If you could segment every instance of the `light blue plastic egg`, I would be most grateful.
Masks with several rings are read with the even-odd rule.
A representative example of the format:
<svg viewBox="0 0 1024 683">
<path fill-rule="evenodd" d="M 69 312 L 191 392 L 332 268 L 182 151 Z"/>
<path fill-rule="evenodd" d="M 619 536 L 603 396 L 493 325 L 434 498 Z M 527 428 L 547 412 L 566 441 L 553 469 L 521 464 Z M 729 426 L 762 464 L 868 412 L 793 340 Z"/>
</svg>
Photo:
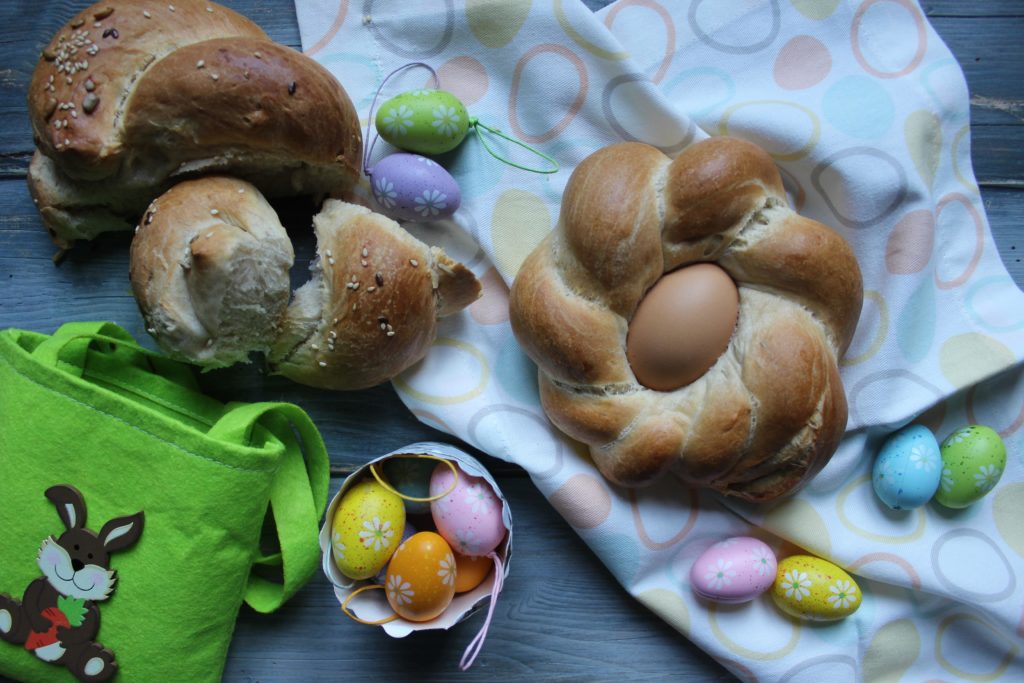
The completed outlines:
<svg viewBox="0 0 1024 683">
<path fill-rule="evenodd" d="M 872 476 L 873 487 L 879 498 L 889 507 L 895 510 L 915 509 L 927 503 L 935 493 L 940 483 L 942 464 L 937 439 L 929 429 L 920 425 L 911 425 L 889 436 L 883 444 L 875 461 Z"/>
<path fill-rule="evenodd" d="M 443 90 L 423 89 L 400 94 L 383 103 L 375 118 L 375 125 L 382 138 L 399 149 L 424 154 L 436 155 L 452 150 L 462 142 L 468 132 L 469 116 L 465 107 L 455 95 Z"/>
</svg>

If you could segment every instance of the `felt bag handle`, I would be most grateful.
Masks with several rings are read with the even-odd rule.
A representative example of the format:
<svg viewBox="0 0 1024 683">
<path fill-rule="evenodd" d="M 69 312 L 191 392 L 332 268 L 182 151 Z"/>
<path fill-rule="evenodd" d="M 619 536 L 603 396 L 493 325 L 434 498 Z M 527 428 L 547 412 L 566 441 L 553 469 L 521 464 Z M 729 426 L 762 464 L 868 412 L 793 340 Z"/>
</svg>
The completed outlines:
<svg viewBox="0 0 1024 683">
<path fill-rule="evenodd" d="M 57 367 L 78 377 L 83 375 L 89 350 L 95 342 L 106 343 L 111 351 L 120 348 L 125 350 L 134 365 L 146 368 L 180 385 L 194 390 L 198 389 L 192 370 L 188 365 L 168 358 L 139 345 L 127 330 L 110 321 L 66 322 L 32 352 L 33 357 L 45 365 Z"/>
<path fill-rule="evenodd" d="M 292 596 L 318 569 L 321 558 L 318 542 L 319 518 L 327 503 L 329 475 L 329 460 L 323 439 L 307 414 L 295 405 L 286 403 L 258 403 L 254 404 L 229 404 L 225 413 L 209 432 L 211 436 L 238 443 L 248 443 L 257 421 L 280 437 L 286 448 L 271 486 L 270 505 L 280 546 L 280 553 L 254 558 L 254 565 L 281 565 L 282 581 L 274 581 L 251 571 L 244 599 L 256 612 L 273 612 Z M 301 446 L 295 438 L 281 432 L 294 429 L 301 440 Z"/>
<path fill-rule="evenodd" d="M 253 564 L 282 567 L 282 580 L 276 581 L 250 572 L 244 600 L 256 611 L 265 613 L 276 610 L 299 589 L 319 567 L 321 554 L 318 542 L 319 518 L 326 505 L 329 479 L 329 461 L 323 439 L 307 414 L 295 405 L 275 402 L 250 404 L 230 403 L 207 433 L 211 438 L 242 445 L 248 444 L 257 422 L 278 436 L 285 449 L 271 485 L 270 504 L 281 552 L 263 556 L 254 553 Z M 169 359 L 139 345 L 126 330 L 111 322 L 72 322 L 63 325 L 33 350 L 32 355 L 39 361 L 79 377 L 83 375 L 89 350 L 94 343 L 106 343 L 109 350 L 127 354 L 126 361 L 147 369 L 189 390 L 198 391 L 192 370 L 188 365 Z M 295 437 L 296 432 L 301 440 L 301 447 Z"/>
</svg>

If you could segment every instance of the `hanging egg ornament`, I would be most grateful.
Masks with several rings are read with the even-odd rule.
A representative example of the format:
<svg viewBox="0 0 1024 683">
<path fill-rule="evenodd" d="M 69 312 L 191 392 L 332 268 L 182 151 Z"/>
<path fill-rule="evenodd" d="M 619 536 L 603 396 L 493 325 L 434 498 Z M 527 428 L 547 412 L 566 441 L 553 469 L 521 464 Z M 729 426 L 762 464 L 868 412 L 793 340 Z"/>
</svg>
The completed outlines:
<svg viewBox="0 0 1024 683">
<path fill-rule="evenodd" d="M 393 97 L 382 104 L 375 118 L 375 125 L 382 138 L 399 149 L 430 155 L 442 154 L 456 148 L 466 136 L 469 126 L 469 115 L 464 105 L 456 96 L 444 90 L 422 89 L 402 93 Z"/>
<path fill-rule="evenodd" d="M 421 155 L 402 152 L 388 155 L 367 171 L 374 198 L 388 215 L 398 220 L 417 221 L 442 220 L 452 216 L 461 204 L 461 194 L 457 183 L 448 171 L 432 160 Z"/>
</svg>

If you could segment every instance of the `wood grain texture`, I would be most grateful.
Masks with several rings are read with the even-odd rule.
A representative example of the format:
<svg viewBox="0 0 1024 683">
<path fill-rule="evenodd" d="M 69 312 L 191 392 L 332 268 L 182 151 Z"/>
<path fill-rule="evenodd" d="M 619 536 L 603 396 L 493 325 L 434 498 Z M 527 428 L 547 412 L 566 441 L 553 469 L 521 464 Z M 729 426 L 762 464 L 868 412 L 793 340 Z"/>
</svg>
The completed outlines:
<svg viewBox="0 0 1024 683">
<path fill-rule="evenodd" d="M 227 681 L 302 681 L 355 679 L 430 680 L 725 680 L 731 678 L 717 663 L 626 594 L 588 548 L 539 493 L 521 469 L 470 450 L 494 472 L 514 511 L 516 527 L 512 572 L 498 606 L 487 643 L 475 667 L 465 674 L 456 670 L 462 650 L 483 622 L 482 613 L 446 632 L 428 632 L 393 641 L 380 629 L 351 623 L 341 614 L 328 584 L 319 576 L 279 613 L 265 617 L 243 607 L 225 671 Z M 41 47 L 69 15 L 90 3 L 86 0 L 5 0 L 0 3 L 0 21 L 10 29 L 0 43 L 0 287 L 0 328 L 14 326 L 49 332 L 65 320 L 112 319 L 152 348 L 129 289 L 127 266 L 129 235 L 109 235 L 74 250 L 60 268 L 51 264 L 52 247 L 28 195 L 24 179 L 32 148 L 24 94 Z M 1022 230 L 1024 223 L 1024 82 L 1019 76 L 1024 57 L 1024 3 L 1014 0 L 973 3 L 960 0 L 925 0 L 922 6 L 963 67 L 972 96 L 972 159 L 999 252 L 1017 284 L 1024 283 Z M 346 474 L 369 458 L 418 440 L 454 440 L 414 419 L 389 385 L 361 392 L 321 392 L 265 375 L 257 364 L 204 374 L 201 380 L 207 391 L 221 399 L 282 400 L 298 403 L 310 413 L 325 436 L 335 474 Z M 223 0 L 225 4 L 256 20 L 276 41 L 298 48 L 299 36 L 292 0 Z M 307 206 L 299 202 L 276 204 L 296 244 L 297 264 L 307 263 L 314 250 Z M 606 5 L 608 0 L 584 0 L 594 10 Z M 301 266 L 292 270 L 297 283 L 306 278 Z"/>
</svg>

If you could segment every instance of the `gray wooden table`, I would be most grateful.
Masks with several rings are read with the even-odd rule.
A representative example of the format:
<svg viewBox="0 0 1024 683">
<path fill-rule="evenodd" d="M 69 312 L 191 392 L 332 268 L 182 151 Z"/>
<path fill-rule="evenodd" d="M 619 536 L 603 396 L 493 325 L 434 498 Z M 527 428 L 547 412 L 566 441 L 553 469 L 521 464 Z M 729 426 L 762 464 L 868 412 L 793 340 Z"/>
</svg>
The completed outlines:
<svg viewBox="0 0 1024 683">
<path fill-rule="evenodd" d="M 392 640 L 379 629 L 355 624 L 342 616 L 327 582 L 319 576 L 279 613 L 262 617 L 243 607 L 226 667 L 225 681 L 297 681 L 357 679 L 458 680 L 726 680 L 732 677 L 713 660 L 629 597 L 534 487 L 521 469 L 476 453 L 495 474 L 516 514 L 515 558 L 484 649 L 472 670 L 459 674 L 457 665 L 461 652 L 483 621 L 480 615 L 445 632 L 420 633 L 403 640 Z M 74 250 L 59 268 L 51 263 L 53 249 L 28 194 L 24 176 L 33 149 L 25 102 L 27 86 L 41 47 L 66 19 L 89 2 L 82 0 L 3 0 L 0 4 L 0 25 L 7 27 L 0 41 L 0 283 L 0 328 L 15 326 L 48 333 L 67 320 L 110 319 L 149 344 L 128 283 L 128 235 L 109 235 Z M 1010 0 L 965 3 L 958 0 L 924 0 L 925 12 L 965 69 L 972 97 L 972 155 L 1000 255 L 1018 284 L 1023 283 L 1024 148 L 1024 1 Z M 350 393 L 316 391 L 261 374 L 256 366 L 205 374 L 206 390 L 222 399 L 293 401 L 310 412 L 326 439 L 333 464 L 332 490 L 336 490 L 346 473 L 373 456 L 418 440 L 452 440 L 416 421 L 388 386 Z M 298 48 L 299 36 L 292 0 L 220 0 L 258 22 L 275 40 Z M 314 248 L 307 228 L 311 207 L 294 201 L 278 205 L 296 241 L 297 263 L 309 258 Z M 586 0 L 593 10 L 607 3 L 603 0 Z"/>
</svg>

